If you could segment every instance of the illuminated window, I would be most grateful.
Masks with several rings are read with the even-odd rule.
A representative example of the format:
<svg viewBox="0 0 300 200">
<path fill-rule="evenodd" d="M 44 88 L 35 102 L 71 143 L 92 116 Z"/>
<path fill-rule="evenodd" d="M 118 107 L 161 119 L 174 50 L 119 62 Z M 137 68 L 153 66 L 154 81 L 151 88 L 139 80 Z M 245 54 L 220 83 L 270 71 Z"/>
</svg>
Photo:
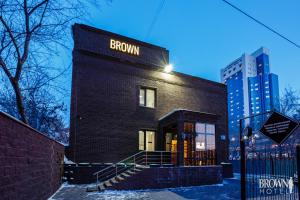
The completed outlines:
<svg viewBox="0 0 300 200">
<path fill-rule="evenodd" d="M 140 88 L 139 97 L 139 105 L 142 106 L 153 108 L 155 108 L 156 97 L 156 93 L 155 89 L 145 88 Z"/>
<path fill-rule="evenodd" d="M 155 151 L 155 131 L 144 130 L 140 130 L 142 131 L 139 131 L 139 150 L 154 151 Z"/>
<path fill-rule="evenodd" d="M 201 150 L 214 150 L 215 148 L 215 126 L 214 124 L 196 123 L 196 133 L 197 135 L 195 141 L 196 139 L 196 150 L 200 151 Z"/>
<path fill-rule="evenodd" d="M 144 139 L 145 141 L 144 135 L 144 131 L 139 131 L 139 150 L 145 150 Z"/>
<path fill-rule="evenodd" d="M 194 123 L 185 122 L 184 125 L 184 132 L 194 132 Z"/>
</svg>

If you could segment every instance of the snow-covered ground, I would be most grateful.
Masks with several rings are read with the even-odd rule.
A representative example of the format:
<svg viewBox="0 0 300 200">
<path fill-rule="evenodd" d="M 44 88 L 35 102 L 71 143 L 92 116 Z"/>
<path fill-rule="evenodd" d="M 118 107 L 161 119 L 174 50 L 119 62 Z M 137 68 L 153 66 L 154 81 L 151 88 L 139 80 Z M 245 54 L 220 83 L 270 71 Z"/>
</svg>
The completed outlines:
<svg viewBox="0 0 300 200">
<path fill-rule="evenodd" d="M 86 192 L 86 187 L 92 185 L 77 185 L 63 184 L 61 187 L 49 200 L 182 200 L 186 199 L 193 200 L 199 199 L 200 200 L 236 200 L 240 199 L 240 174 L 235 174 L 235 178 L 229 179 L 225 179 L 222 184 L 189 187 L 171 188 L 155 190 L 146 190 L 124 191 L 109 190 L 102 192 Z M 290 199 L 294 199 L 298 195 L 296 191 L 290 195 L 291 198 L 287 195 L 266 196 L 266 199 L 283 199 L 283 197 Z M 254 193 L 250 195 L 255 200 L 258 194 Z"/>
<path fill-rule="evenodd" d="M 63 184 L 62 186 L 49 200 L 89 200 L 163 200 L 181 200 L 185 199 L 222 200 L 238 200 L 240 196 L 240 182 L 238 176 L 237 178 L 229 179 L 224 180 L 222 184 L 188 187 L 173 188 L 154 190 L 144 190 L 126 191 L 122 191 L 108 190 L 100 193 L 98 192 L 89 192 L 91 193 L 85 192 L 87 185 L 75 185 Z"/>
</svg>

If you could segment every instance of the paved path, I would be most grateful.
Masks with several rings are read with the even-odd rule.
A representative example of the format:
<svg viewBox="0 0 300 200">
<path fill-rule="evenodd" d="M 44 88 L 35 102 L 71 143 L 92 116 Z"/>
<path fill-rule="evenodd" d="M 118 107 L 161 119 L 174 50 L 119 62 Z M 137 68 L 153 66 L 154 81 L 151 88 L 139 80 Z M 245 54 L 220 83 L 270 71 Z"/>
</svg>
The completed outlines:
<svg viewBox="0 0 300 200">
<path fill-rule="evenodd" d="M 64 184 L 53 196 L 48 200 L 163 200 L 181 200 L 190 199 L 217 200 L 238 200 L 240 196 L 240 190 L 239 185 L 240 183 L 238 179 L 226 179 L 222 184 L 203 186 L 189 187 L 175 188 L 156 190 L 147 190 L 125 191 L 106 191 L 101 193 L 95 192 L 87 193 L 85 190 L 88 185 L 72 185 Z"/>
</svg>

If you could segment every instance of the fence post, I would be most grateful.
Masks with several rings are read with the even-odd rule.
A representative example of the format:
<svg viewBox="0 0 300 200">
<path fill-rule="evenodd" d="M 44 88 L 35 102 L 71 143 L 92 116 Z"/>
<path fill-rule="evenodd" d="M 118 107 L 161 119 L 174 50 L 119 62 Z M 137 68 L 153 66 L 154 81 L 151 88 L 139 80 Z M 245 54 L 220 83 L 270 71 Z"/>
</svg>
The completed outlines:
<svg viewBox="0 0 300 200">
<path fill-rule="evenodd" d="M 245 150 L 245 142 L 243 138 L 243 132 L 242 123 L 242 119 L 240 119 L 239 122 L 239 127 L 240 137 L 239 135 L 240 143 L 240 162 L 241 180 L 241 200 L 246 200 L 246 167 Z"/>
<path fill-rule="evenodd" d="M 299 194 L 300 190 L 300 184 L 299 180 L 300 182 L 299 176 L 300 178 L 300 145 L 297 145 L 296 148 L 297 163 L 297 177 L 298 181 L 297 179 L 298 183 L 298 199 L 300 196 L 300 192 Z"/>
<path fill-rule="evenodd" d="M 116 177 L 118 172 L 117 169 L 117 164 L 115 165 L 116 167 L 116 175 L 115 175 Z"/>
<path fill-rule="evenodd" d="M 160 152 L 161 156 L 160 155 L 161 159 L 160 158 L 161 162 L 160 163 L 162 168 L 162 151 Z"/>
</svg>

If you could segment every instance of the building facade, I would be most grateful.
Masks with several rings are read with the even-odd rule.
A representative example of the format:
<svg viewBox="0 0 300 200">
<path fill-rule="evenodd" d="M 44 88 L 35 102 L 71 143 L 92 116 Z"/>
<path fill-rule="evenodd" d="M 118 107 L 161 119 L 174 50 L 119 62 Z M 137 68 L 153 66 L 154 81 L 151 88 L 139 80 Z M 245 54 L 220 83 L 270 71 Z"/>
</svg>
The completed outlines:
<svg viewBox="0 0 300 200">
<path fill-rule="evenodd" d="M 263 47 L 262 47 L 250 55 L 244 54 L 240 57 L 221 70 L 221 82 L 227 85 L 228 93 L 228 119 L 229 135 L 232 145 L 236 146 L 239 138 L 239 120 L 242 118 L 275 110 L 279 110 L 279 95 L 278 76 L 270 72 L 269 50 Z M 257 117 L 250 120 L 245 120 L 245 123 L 250 125 L 256 130 L 260 127 L 262 122 L 264 121 L 264 117 Z"/>
<path fill-rule="evenodd" d="M 162 151 L 177 152 L 176 162 L 180 165 L 193 165 L 214 164 L 227 161 L 228 153 L 227 118 L 227 91 L 225 85 L 200 78 L 176 72 L 165 73 L 162 67 L 169 63 L 169 52 L 164 48 L 116 34 L 84 25 L 74 24 L 73 29 L 74 46 L 73 53 L 73 67 L 70 124 L 70 145 L 67 154 L 68 158 L 76 162 L 114 163 L 140 151 Z"/>
</svg>

